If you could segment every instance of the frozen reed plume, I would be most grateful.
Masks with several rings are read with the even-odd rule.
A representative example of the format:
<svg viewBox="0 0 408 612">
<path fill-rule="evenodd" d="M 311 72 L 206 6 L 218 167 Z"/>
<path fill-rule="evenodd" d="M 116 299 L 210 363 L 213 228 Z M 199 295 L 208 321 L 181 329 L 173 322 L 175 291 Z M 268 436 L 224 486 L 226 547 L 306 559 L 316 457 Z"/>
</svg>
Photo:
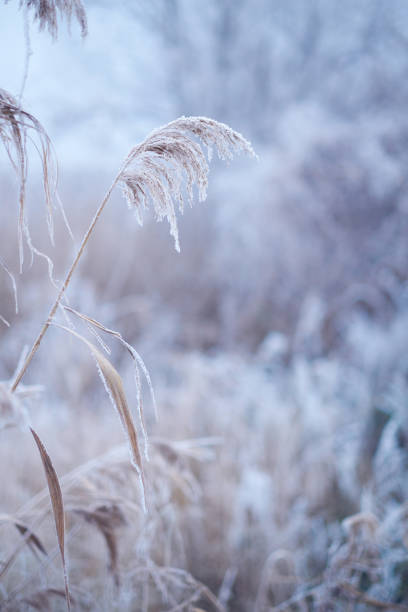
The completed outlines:
<svg viewBox="0 0 408 612">
<path fill-rule="evenodd" d="M 86 36 L 87 32 L 87 20 L 85 10 L 81 0 L 20 0 L 20 7 L 25 7 L 34 11 L 34 20 L 38 21 L 40 30 L 47 28 L 54 41 L 58 35 L 58 16 L 65 17 L 70 25 L 73 13 L 80 26 L 82 36 Z"/>
<path fill-rule="evenodd" d="M 185 199 L 182 189 L 184 176 L 186 179 L 186 189 L 189 203 L 192 201 L 194 183 L 198 186 L 200 199 L 205 199 L 209 167 L 201 147 L 193 138 L 197 137 L 208 149 L 209 159 L 214 145 L 221 159 L 228 160 L 232 158 L 234 153 L 243 151 L 255 157 L 252 147 L 243 136 L 226 125 L 205 117 L 180 117 L 180 118 L 154 131 L 141 143 L 133 148 L 127 156 L 97 210 L 81 243 L 47 318 L 11 387 L 12 393 L 16 390 L 54 317 L 67 289 L 92 233 L 115 187 L 121 182 L 130 206 L 135 207 L 141 221 L 141 212 L 151 200 L 158 220 L 169 219 L 171 233 L 175 240 L 175 247 L 179 250 L 178 234 L 174 200 L 178 202 L 179 208 L 182 212 Z"/>
<path fill-rule="evenodd" d="M 158 220 L 167 219 L 170 225 L 170 232 L 174 239 L 176 251 L 180 251 L 176 214 L 176 204 L 182 213 L 186 200 L 191 206 L 193 202 L 193 186 L 197 185 L 199 201 L 206 199 L 209 166 L 200 144 L 191 136 L 195 137 L 207 147 L 209 160 L 211 159 L 213 146 L 217 149 L 219 159 L 231 160 L 234 153 L 243 152 L 255 156 L 252 146 L 243 136 L 226 125 L 205 117 L 182 117 L 164 126 L 155 130 L 140 144 L 132 149 L 125 163 L 125 168 L 120 177 L 126 199 L 130 207 L 134 207 L 140 223 L 142 223 L 142 212 L 151 201 Z"/>
<path fill-rule="evenodd" d="M 0 140 L 3 144 L 12 165 L 18 177 L 19 183 L 19 206 L 18 239 L 20 258 L 20 269 L 22 266 L 24 257 L 23 242 L 23 236 L 25 237 L 32 254 L 36 251 L 31 242 L 25 212 L 25 200 L 28 163 L 27 156 L 27 140 L 34 134 L 34 144 L 39 154 L 42 166 L 43 182 L 47 212 L 47 221 L 51 241 L 53 236 L 52 198 L 56 188 L 56 166 L 49 137 L 40 122 L 31 114 L 23 110 L 16 99 L 6 91 L 0 88 Z"/>
</svg>

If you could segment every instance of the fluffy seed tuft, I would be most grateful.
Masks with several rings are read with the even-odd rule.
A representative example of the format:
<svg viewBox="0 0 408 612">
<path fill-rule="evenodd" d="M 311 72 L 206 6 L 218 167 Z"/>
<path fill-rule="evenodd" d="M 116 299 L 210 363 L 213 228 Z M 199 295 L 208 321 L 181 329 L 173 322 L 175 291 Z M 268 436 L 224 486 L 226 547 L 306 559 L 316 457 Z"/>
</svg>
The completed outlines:
<svg viewBox="0 0 408 612">
<path fill-rule="evenodd" d="M 33 9 L 34 13 L 34 20 L 39 22 L 39 29 L 43 31 L 46 27 L 54 40 L 58 37 L 58 16 L 67 18 L 68 26 L 70 26 L 73 13 L 81 29 L 81 33 L 84 38 L 87 34 L 87 20 L 85 10 L 81 0 L 20 0 L 20 8 L 24 6 L 29 9 Z"/>
<path fill-rule="evenodd" d="M 243 136 L 226 125 L 205 117 L 181 117 L 165 126 L 155 130 L 141 143 L 132 149 L 126 160 L 120 178 L 128 205 L 135 209 L 140 223 L 142 224 L 142 211 L 148 207 L 148 202 L 152 204 L 158 221 L 167 219 L 170 225 L 170 232 L 174 239 L 176 251 L 180 251 L 176 213 L 176 205 L 183 212 L 186 200 L 191 206 L 193 202 L 193 186 L 197 186 L 199 201 L 206 200 L 209 166 L 200 143 L 207 147 L 209 161 L 212 155 L 212 149 L 216 147 L 220 160 L 231 160 L 236 153 L 243 152 L 255 156 L 252 146 Z"/>
</svg>

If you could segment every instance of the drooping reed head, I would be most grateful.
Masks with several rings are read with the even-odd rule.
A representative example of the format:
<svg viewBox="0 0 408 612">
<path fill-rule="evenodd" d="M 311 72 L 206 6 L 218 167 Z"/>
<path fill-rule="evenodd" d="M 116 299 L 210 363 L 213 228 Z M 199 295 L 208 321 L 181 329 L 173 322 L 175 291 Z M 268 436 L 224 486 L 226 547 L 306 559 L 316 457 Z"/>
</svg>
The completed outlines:
<svg viewBox="0 0 408 612">
<path fill-rule="evenodd" d="M 20 0 L 20 7 L 25 7 L 34 11 L 34 20 L 38 21 L 40 30 L 47 28 L 54 41 L 58 35 L 58 17 L 65 17 L 70 25 L 73 13 L 80 26 L 82 36 L 86 36 L 87 32 L 87 20 L 85 10 L 81 0 Z"/>
<path fill-rule="evenodd" d="M 143 211 L 151 202 L 158 220 L 167 219 L 170 225 L 170 232 L 174 239 L 176 250 L 180 251 L 176 214 L 176 205 L 182 213 L 186 201 L 192 206 L 193 200 L 193 187 L 196 185 L 200 202 L 206 198 L 209 167 L 201 143 L 207 147 L 209 161 L 215 146 L 221 160 L 230 160 L 235 153 L 245 152 L 255 157 L 251 144 L 240 134 L 224 124 L 205 117 L 182 117 L 154 131 L 141 143 L 132 149 L 127 158 L 120 178 L 126 199 L 130 207 L 134 208 L 141 224 Z"/>
<path fill-rule="evenodd" d="M 20 259 L 20 268 L 23 262 L 23 236 L 24 234 L 30 247 L 31 244 L 25 214 L 26 187 L 28 163 L 27 150 L 27 142 L 30 137 L 33 141 L 39 154 L 42 166 L 43 182 L 47 211 L 47 220 L 51 240 L 53 233 L 52 208 L 52 200 L 56 187 L 56 169 L 57 165 L 52 150 L 51 142 L 45 130 L 41 124 L 33 115 L 22 109 L 17 100 L 7 91 L 0 89 L 0 140 L 4 146 L 10 161 L 17 175 L 19 183 L 19 217 L 18 228 Z"/>
</svg>

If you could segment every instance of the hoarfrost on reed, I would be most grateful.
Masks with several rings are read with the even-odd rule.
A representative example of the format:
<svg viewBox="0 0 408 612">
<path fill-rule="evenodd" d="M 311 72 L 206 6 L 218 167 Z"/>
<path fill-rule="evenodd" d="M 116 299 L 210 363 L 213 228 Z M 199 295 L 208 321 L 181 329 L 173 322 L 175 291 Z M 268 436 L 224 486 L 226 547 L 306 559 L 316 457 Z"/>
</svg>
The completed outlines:
<svg viewBox="0 0 408 612">
<path fill-rule="evenodd" d="M 39 26 L 40 30 L 47 28 L 52 37 L 56 39 L 58 35 L 58 16 L 65 17 L 70 25 L 73 13 L 80 26 L 82 36 L 86 36 L 87 32 L 87 20 L 85 10 L 81 0 L 20 0 L 20 7 L 34 10 L 34 20 L 39 22 Z"/>
<path fill-rule="evenodd" d="M 170 225 L 170 232 L 174 239 L 176 251 L 180 251 L 176 213 L 176 205 L 183 212 L 186 200 L 191 206 L 193 202 L 193 186 L 197 186 L 199 201 L 206 200 L 209 166 L 201 146 L 194 137 L 206 146 L 209 160 L 212 156 L 212 148 L 216 148 L 220 159 L 229 160 L 233 158 L 234 153 L 244 152 L 255 157 L 251 144 L 240 134 L 224 124 L 205 117 L 180 117 L 165 126 L 155 130 L 141 143 L 133 148 L 126 159 L 120 178 L 128 205 L 135 209 L 140 223 L 142 223 L 142 212 L 151 202 L 158 220 L 167 219 Z"/>
<path fill-rule="evenodd" d="M 31 137 L 31 133 L 35 133 L 34 144 L 39 154 L 42 166 L 43 182 L 47 212 L 47 220 L 50 237 L 53 241 L 52 199 L 56 189 L 56 171 L 57 165 L 53 155 L 50 139 L 40 122 L 31 114 L 22 109 L 20 103 L 8 92 L 0 87 L 0 140 L 4 146 L 10 161 L 17 175 L 19 183 L 19 205 L 18 238 L 20 258 L 20 269 L 22 266 L 24 257 L 23 240 L 23 235 L 32 253 L 42 254 L 32 245 L 25 212 L 26 188 L 28 164 L 27 153 L 27 142 Z"/>
</svg>

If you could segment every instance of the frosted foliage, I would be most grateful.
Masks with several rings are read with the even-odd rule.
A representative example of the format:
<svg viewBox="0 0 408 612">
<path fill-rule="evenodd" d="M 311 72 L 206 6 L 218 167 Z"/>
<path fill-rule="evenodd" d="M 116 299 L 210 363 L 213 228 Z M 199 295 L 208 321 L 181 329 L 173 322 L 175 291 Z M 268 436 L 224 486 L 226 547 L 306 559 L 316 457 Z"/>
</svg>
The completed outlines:
<svg viewBox="0 0 408 612">
<path fill-rule="evenodd" d="M 186 200 L 191 207 L 193 203 L 193 186 L 197 187 L 199 201 L 206 200 L 209 166 L 200 144 L 193 139 L 195 137 L 207 147 L 209 160 L 211 157 L 212 147 L 216 147 L 220 160 L 231 160 L 234 153 L 245 152 L 251 155 L 255 155 L 251 145 L 243 136 L 226 125 L 205 117 L 182 117 L 154 131 L 140 144 L 130 151 L 121 176 L 125 197 L 130 207 L 135 208 L 140 223 L 142 223 L 142 213 L 151 201 L 158 221 L 167 219 L 170 225 L 170 232 L 174 239 L 176 251 L 180 251 L 176 213 L 176 208 L 183 212 Z"/>
</svg>

